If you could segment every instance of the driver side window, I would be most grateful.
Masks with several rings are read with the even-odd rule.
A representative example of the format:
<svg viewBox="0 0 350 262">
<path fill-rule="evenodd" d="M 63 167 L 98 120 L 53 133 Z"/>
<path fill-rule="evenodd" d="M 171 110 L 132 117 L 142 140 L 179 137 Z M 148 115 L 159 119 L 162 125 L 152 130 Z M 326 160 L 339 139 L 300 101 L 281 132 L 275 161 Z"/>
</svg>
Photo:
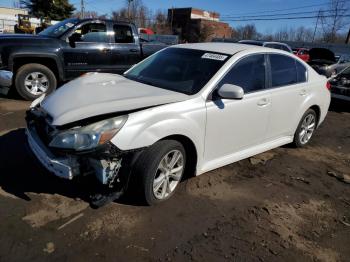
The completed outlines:
<svg viewBox="0 0 350 262">
<path fill-rule="evenodd" d="M 236 85 L 242 87 L 245 93 L 249 93 L 259 91 L 265 89 L 265 57 L 263 53 L 258 55 L 252 55 L 244 58 L 234 65 L 232 69 L 228 72 L 220 82 L 218 86 L 222 86 L 224 84 L 229 84 Z"/>
<path fill-rule="evenodd" d="M 79 42 L 86 42 L 95 43 L 108 42 L 107 29 L 106 24 L 102 23 L 98 23 L 97 22 L 93 23 L 88 23 L 81 26 L 75 30 L 73 34 L 69 37 L 70 42 L 78 43 Z"/>
</svg>

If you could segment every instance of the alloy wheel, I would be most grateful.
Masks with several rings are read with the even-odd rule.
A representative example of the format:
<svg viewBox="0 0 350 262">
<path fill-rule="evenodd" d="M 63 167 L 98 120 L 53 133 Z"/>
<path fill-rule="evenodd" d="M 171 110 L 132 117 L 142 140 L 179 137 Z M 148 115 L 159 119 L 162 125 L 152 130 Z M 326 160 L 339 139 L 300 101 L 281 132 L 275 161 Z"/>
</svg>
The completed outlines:
<svg viewBox="0 0 350 262">
<path fill-rule="evenodd" d="M 171 193 L 173 192 L 180 181 L 184 170 L 184 158 L 182 153 L 178 150 L 172 150 L 165 155 L 161 160 L 158 166 L 153 182 L 153 192 L 156 199 L 162 200 L 168 198 Z"/>
<path fill-rule="evenodd" d="M 49 81 L 46 75 L 40 72 L 33 72 L 31 73 L 30 73 L 26 76 L 24 81 L 24 85 L 27 91 L 31 94 L 36 96 L 40 95 L 44 93 L 48 90 L 49 86 Z"/>
<path fill-rule="evenodd" d="M 316 126 L 316 120 L 314 115 L 312 114 L 308 114 L 304 119 L 301 126 L 301 130 L 299 134 L 300 143 L 304 145 L 305 144 L 310 140 L 312 136 Z"/>
</svg>

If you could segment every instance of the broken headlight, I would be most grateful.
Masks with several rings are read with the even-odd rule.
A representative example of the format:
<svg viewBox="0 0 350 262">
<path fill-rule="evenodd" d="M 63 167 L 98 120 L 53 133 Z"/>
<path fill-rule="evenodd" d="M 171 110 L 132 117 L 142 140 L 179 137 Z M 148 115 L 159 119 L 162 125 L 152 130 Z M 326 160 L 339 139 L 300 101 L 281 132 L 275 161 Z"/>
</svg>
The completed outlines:
<svg viewBox="0 0 350 262">
<path fill-rule="evenodd" d="M 92 149 L 96 147 L 105 143 L 114 137 L 123 126 L 127 120 L 127 116 L 121 116 L 101 121 L 87 126 L 71 129 L 58 134 L 54 137 L 50 144 L 51 147 L 66 149 L 73 149 L 77 151 L 87 150 Z"/>
</svg>

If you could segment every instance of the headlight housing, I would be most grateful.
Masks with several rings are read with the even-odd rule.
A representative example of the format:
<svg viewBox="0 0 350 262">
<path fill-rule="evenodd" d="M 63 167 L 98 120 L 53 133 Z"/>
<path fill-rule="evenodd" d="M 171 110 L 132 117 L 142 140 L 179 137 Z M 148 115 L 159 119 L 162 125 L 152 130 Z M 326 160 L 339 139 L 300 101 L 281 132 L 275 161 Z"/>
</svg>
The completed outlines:
<svg viewBox="0 0 350 262">
<path fill-rule="evenodd" d="M 127 120 L 127 116 L 122 116 L 118 117 L 112 118 L 94 123 L 87 126 L 72 129 L 60 133 L 55 136 L 49 145 L 51 147 L 65 149 L 73 149 L 77 151 L 89 150 L 95 148 L 100 145 L 104 144 L 115 136 L 123 126 Z"/>
</svg>

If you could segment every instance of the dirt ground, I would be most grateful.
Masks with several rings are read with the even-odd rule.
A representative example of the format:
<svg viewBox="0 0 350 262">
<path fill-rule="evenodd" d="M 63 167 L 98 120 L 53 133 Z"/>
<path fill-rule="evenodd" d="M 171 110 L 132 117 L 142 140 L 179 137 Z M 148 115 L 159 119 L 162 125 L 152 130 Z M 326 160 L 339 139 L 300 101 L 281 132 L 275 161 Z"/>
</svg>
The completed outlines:
<svg viewBox="0 0 350 262">
<path fill-rule="evenodd" d="M 24 112 L 30 103 L 2 98 L 0 105 L 0 261 L 227 261 L 350 261 L 350 185 L 333 176 L 350 175 L 350 104 L 333 103 L 325 122 L 315 135 L 310 145 L 303 149 L 282 147 L 260 155 L 184 181 L 173 198 L 163 204 L 153 207 L 142 206 L 132 199 L 125 199 L 95 210 L 86 202 L 89 183 L 70 182 L 56 178 L 45 171 L 31 155 L 26 146 L 24 130 Z"/>
</svg>

